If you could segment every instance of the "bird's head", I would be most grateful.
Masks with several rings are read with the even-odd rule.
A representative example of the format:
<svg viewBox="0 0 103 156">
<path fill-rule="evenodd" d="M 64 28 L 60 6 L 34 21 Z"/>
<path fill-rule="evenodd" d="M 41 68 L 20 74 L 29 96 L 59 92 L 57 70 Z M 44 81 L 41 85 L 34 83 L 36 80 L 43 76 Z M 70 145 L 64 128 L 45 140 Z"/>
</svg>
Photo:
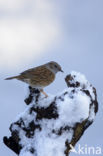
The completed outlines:
<svg viewBox="0 0 103 156">
<path fill-rule="evenodd" d="M 50 62 L 45 65 L 52 71 L 52 72 L 56 74 L 58 72 L 63 72 L 63 71 L 60 65 L 57 63 L 53 61 Z"/>
</svg>

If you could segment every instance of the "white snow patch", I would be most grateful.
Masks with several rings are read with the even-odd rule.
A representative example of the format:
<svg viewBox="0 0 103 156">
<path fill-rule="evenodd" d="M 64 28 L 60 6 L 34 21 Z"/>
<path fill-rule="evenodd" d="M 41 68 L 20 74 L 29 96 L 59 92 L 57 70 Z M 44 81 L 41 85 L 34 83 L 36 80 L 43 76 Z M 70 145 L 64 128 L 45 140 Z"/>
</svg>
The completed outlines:
<svg viewBox="0 0 103 156">
<path fill-rule="evenodd" d="M 87 85 L 89 83 L 86 78 L 85 75 L 82 74 L 78 72 L 72 71 L 71 73 L 72 77 L 74 75 L 75 82 L 74 80 L 75 83 L 76 81 L 80 82 L 81 86 L 83 85 Z"/>
<path fill-rule="evenodd" d="M 71 82 L 74 83 L 77 81 L 80 82 L 80 87 L 85 88 L 88 90 L 89 90 L 91 97 L 92 95 L 93 100 L 95 100 L 95 96 L 93 92 L 92 86 L 86 78 L 85 75 L 84 75 L 79 72 L 73 71 L 72 70 L 71 75 L 74 76 L 74 82 L 72 79 Z"/>
<path fill-rule="evenodd" d="M 30 153 L 32 152 L 27 151 L 26 152 L 24 148 L 23 151 L 22 149 L 19 155 L 20 156 L 34 156 L 34 154 Z"/>
<path fill-rule="evenodd" d="M 58 105 L 59 119 L 55 121 L 57 122 L 54 124 L 58 127 L 61 127 L 61 125 L 70 125 L 81 121 L 82 118 L 83 120 L 87 118 L 89 114 L 89 110 L 90 98 L 86 96 L 82 92 L 78 92 L 73 99 L 71 98 L 65 98 L 65 101 L 62 101 L 58 100 L 57 105 Z"/>
</svg>

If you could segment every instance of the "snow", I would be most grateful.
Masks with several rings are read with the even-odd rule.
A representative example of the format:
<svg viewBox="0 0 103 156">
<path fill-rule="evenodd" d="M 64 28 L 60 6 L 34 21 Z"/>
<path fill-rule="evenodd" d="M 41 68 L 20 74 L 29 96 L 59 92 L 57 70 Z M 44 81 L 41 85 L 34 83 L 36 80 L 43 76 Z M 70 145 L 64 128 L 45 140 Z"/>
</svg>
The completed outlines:
<svg viewBox="0 0 103 156">
<path fill-rule="evenodd" d="M 71 74 L 74 78 L 74 82 L 76 82 L 76 81 L 80 82 L 80 86 L 81 88 L 85 88 L 85 89 L 89 90 L 91 97 L 92 95 L 93 101 L 95 98 L 94 94 L 92 88 L 92 87 L 88 80 L 86 79 L 85 75 L 82 74 L 78 72 L 72 71 Z M 72 81 L 71 80 L 71 82 L 72 82 Z"/>
<path fill-rule="evenodd" d="M 24 148 L 20 153 L 19 156 L 34 156 L 31 152 L 27 151 L 29 150 Z"/>
<path fill-rule="evenodd" d="M 63 151 L 64 153 L 65 147 L 64 149 L 65 145 L 65 139 L 67 138 L 68 134 L 68 133 L 63 134 L 63 135 L 58 137 L 56 136 L 49 136 L 47 135 L 47 131 L 44 130 L 43 132 L 39 133 L 36 134 L 35 137 L 36 135 L 35 140 L 36 140 L 35 143 L 35 147 L 37 150 L 38 156 L 41 156 L 41 152 L 42 154 L 42 156 L 48 156 L 48 155 L 51 156 L 57 155 L 58 156 L 64 156 Z"/>
<path fill-rule="evenodd" d="M 85 94 L 83 94 L 83 93 L 79 91 L 79 93 L 78 91 L 75 95 L 74 93 L 74 97 L 73 99 L 71 98 L 66 97 L 65 100 L 66 101 L 58 101 L 57 105 L 58 103 L 59 117 L 60 123 L 63 124 L 62 122 L 63 122 L 68 125 L 68 124 L 72 124 L 76 122 L 80 122 L 82 118 L 83 119 L 86 119 L 88 116 L 89 109 L 90 99 L 89 97 L 85 96 Z M 67 121 L 67 117 L 68 115 L 68 119 Z"/>
<path fill-rule="evenodd" d="M 82 74 L 78 72 L 72 71 L 71 74 L 73 77 L 75 81 L 74 82 L 78 81 L 79 83 L 80 81 L 81 86 L 82 86 L 86 85 L 86 87 L 89 83 L 86 78 L 85 75 Z"/>
<path fill-rule="evenodd" d="M 23 152 L 19 155 L 22 156 L 32 156 L 34 155 L 29 152 L 25 152 L 27 153 Z"/>
<path fill-rule="evenodd" d="M 83 90 L 89 90 L 90 94 L 93 99 L 95 98 L 92 87 L 85 77 L 85 76 L 80 73 L 74 72 L 75 71 L 71 72 L 71 74 L 74 78 L 71 82 L 71 83 L 75 83 L 76 81 L 80 82 L 80 86 L 76 88 L 75 87 L 75 92 L 73 92 L 73 87 L 65 89 L 66 90 L 61 93 L 59 93 L 56 97 L 56 101 L 55 104 L 57 108 L 58 116 L 58 118 L 54 119 L 55 118 L 49 119 L 44 118 L 40 120 L 36 120 L 36 112 L 32 112 L 32 114 L 29 114 L 30 109 L 34 104 L 36 109 L 36 107 L 42 108 L 41 107 L 47 108 L 54 100 L 56 96 L 51 96 L 47 98 L 43 98 L 42 96 L 39 98 L 38 105 L 35 105 L 35 103 L 30 104 L 24 112 L 18 116 L 17 120 L 21 118 L 22 118 L 24 123 L 25 127 L 28 127 L 30 122 L 34 121 L 35 124 L 39 124 L 41 126 L 42 130 L 36 129 L 33 137 L 30 138 L 26 137 L 25 132 L 24 130 L 19 128 L 18 126 L 14 124 L 12 128 L 13 132 L 15 130 L 19 131 L 19 137 L 21 138 L 20 143 L 23 147 L 21 151 L 20 156 L 34 156 L 34 154 L 30 153 L 28 149 L 32 147 L 34 148 L 35 152 L 35 156 L 55 156 L 53 155 L 60 156 L 65 156 L 64 152 L 66 147 L 65 146 L 65 141 L 67 140 L 70 142 L 73 136 L 73 128 L 75 124 L 81 122 L 89 117 L 91 119 L 89 120 L 94 120 L 95 115 L 93 106 L 90 112 L 90 108 L 91 100 L 90 96 L 87 96 Z M 53 130 L 58 131 L 61 127 L 64 128 L 65 126 L 69 126 L 69 130 L 66 130 L 60 135 L 53 133 Z M 67 92 L 65 96 L 64 93 Z"/>
</svg>

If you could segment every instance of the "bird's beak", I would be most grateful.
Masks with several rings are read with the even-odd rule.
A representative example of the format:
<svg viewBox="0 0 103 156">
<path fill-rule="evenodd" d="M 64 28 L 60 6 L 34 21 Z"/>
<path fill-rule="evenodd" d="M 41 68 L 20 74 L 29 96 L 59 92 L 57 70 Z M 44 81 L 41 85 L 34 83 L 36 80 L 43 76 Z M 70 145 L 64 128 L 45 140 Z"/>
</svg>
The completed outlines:
<svg viewBox="0 0 103 156">
<path fill-rule="evenodd" d="M 65 72 L 61 69 L 60 71 L 64 73 Z"/>
</svg>

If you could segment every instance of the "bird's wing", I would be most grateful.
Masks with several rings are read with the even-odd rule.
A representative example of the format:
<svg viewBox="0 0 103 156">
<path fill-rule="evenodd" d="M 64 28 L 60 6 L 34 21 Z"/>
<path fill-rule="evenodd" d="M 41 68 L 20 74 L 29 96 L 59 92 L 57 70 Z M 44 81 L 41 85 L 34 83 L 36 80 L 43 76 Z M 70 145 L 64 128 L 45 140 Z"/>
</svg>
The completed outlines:
<svg viewBox="0 0 103 156">
<path fill-rule="evenodd" d="M 32 68 L 25 71 L 21 73 L 20 74 L 20 75 L 26 77 L 24 78 L 34 77 L 34 76 L 37 72 L 40 67 L 34 67 L 36 68 Z"/>
<path fill-rule="evenodd" d="M 52 74 L 52 72 L 44 66 L 40 66 L 38 67 L 32 68 L 21 73 L 20 75 L 26 78 L 37 78 L 38 80 L 38 77 L 42 79 L 47 77 L 49 75 L 47 74 Z"/>
</svg>

